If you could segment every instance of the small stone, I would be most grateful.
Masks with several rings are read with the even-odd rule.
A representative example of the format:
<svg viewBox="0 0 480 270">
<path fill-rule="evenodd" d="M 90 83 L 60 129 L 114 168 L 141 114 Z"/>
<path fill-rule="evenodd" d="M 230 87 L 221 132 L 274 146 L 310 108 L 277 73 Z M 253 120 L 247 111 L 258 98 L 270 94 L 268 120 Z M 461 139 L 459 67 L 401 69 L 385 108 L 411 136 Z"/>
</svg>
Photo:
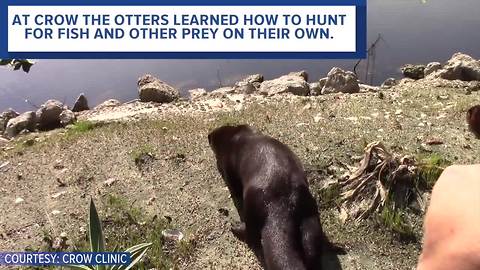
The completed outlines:
<svg viewBox="0 0 480 270">
<path fill-rule="evenodd" d="M 319 114 L 314 117 L 314 122 L 317 123 L 324 118 L 320 115 L 322 114 Z"/>
<path fill-rule="evenodd" d="M 197 88 L 199 89 L 194 89 L 188 90 L 189 95 L 191 100 L 196 100 L 207 95 L 207 91 L 206 90 L 202 88 Z"/>
<path fill-rule="evenodd" d="M 55 238 L 52 244 L 52 247 L 53 249 L 58 251 L 67 249 L 68 247 L 67 243 L 68 239 L 66 233 L 62 233 L 60 236 Z"/>
<path fill-rule="evenodd" d="M 6 139 L 7 138 L 0 137 L 0 147 L 4 146 L 9 143 L 10 140 Z"/>
<path fill-rule="evenodd" d="M 58 198 L 63 195 L 67 193 L 66 191 L 61 191 L 63 192 L 59 192 L 52 195 L 51 198 L 55 199 Z"/>
<path fill-rule="evenodd" d="M 147 205 L 152 205 L 156 199 L 155 195 L 154 197 L 149 198 L 147 202 Z"/>
<path fill-rule="evenodd" d="M 16 197 L 15 204 L 19 204 L 25 201 L 24 200 L 24 199 L 20 197 L 18 197 L 17 199 Z"/>
<path fill-rule="evenodd" d="M 107 179 L 105 182 L 104 180 L 104 185 L 108 187 L 114 184 L 117 180 L 114 178 L 111 178 Z"/>
<path fill-rule="evenodd" d="M 119 101 L 115 99 L 109 99 L 98 105 L 93 109 L 96 110 L 102 110 L 108 108 L 112 108 L 120 106 L 122 103 Z"/>
<path fill-rule="evenodd" d="M 0 170 L 8 166 L 10 163 L 9 161 L 5 161 L 7 162 L 3 162 L 0 166 Z"/>
<path fill-rule="evenodd" d="M 424 74 L 425 77 L 441 69 L 442 68 L 442 64 L 438 62 L 431 62 L 425 67 Z"/>
<path fill-rule="evenodd" d="M 60 114 L 59 119 L 60 117 L 60 124 L 64 127 L 66 127 L 68 125 L 74 124 L 76 120 L 76 117 L 73 111 L 69 110 L 65 110 Z"/>
<path fill-rule="evenodd" d="M 388 78 L 381 84 L 381 88 L 387 89 L 392 87 L 398 84 L 397 80 L 394 78 Z"/>
</svg>

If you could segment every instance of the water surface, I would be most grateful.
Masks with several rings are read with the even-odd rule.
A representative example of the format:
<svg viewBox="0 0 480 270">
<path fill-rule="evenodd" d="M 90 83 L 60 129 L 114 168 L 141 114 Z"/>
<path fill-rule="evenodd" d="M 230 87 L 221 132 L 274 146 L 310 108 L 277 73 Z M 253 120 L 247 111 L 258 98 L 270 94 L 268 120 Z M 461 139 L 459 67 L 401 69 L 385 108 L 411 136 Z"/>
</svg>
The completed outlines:
<svg viewBox="0 0 480 270">
<path fill-rule="evenodd" d="M 0 112 L 9 107 L 20 111 L 31 110 L 32 106 L 25 102 L 26 98 L 33 104 L 42 104 L 46 99 L 55 98 L 71 105 L 80 92 L 85 92 L 92 106 L 112 97 L 126 102 L 137 97 L 136 79 L 143 74 L 150 73 L 175 86 L 184 92 L 189 89 L 200 88 L 214 89 L 220 85 L 228 85 L 248 74 L 259 73 L 263 74 L 269 79 L 292 71 L 305 69 L 309 72 L 311 81 L 324 77 L 333 65 L 352 70 L 357 60 L 40 60 L 28 74 L 0 68 Z M 454 52 L 461 51 L 480 59 L 480 0 L 368 0 L 368 43 L 373 43 L 381 33 L 382 39 L 376 46 L 375 54 L 370 57 L 370 76 L 365 76 L 366 60 L 359 66 L 358 73 L 363 81 L 379 84 L 388 77 L 400 77 L 399 67 L 407 63 L 427 63 L 433 61 L 445 62 Z"/>
</svg>

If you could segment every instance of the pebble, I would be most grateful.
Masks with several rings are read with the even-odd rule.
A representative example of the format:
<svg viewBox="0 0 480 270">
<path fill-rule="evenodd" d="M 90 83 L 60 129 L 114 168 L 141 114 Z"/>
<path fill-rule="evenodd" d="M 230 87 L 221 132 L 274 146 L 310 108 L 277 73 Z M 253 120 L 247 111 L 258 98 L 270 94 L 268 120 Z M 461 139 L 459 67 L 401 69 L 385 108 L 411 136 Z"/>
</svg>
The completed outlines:
<svg viewBox="0 0 480 270">
<path fill-rule="evenodd" d="M 55 199 L 67 193 L 65 192 L 67 191 L 61 191 L 63 192 L 59 192 L 57 193 L 52 195 L 51 198 Z"/>
<path fill-rule="evenodd" d="M 114 184 L 114 182 L 118 181 L 114 178 L 111 178 L 107 179 L 105 182 L 104 180 L 104 185 L 109 187 L 110 186 Z"/>
<path fill-rule="evenodd" d="M 19 204 L 25 201 L 24 200 L 24 199 L 19 197 L 15 200 L 15 204 Z"/>
</svg>

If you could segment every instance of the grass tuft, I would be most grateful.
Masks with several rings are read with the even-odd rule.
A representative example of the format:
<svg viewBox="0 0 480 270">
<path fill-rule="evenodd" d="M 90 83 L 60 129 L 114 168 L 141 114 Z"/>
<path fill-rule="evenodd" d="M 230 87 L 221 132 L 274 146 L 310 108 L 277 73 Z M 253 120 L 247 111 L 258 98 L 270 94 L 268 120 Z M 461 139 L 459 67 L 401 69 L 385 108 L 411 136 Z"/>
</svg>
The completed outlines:
<svg viewBox="0 0 480 270">
<path fill-rule="evenodd" d="M 330 186 L 320 189 L 319 194 L 319 199 L 320 207 L 323 208 L 327 208 L 335 206 L 339 204 L 339 200 L 341 191 L 341 187 L 340 184 L 336 183 L 335 184 L 331 184 Z"/>
<path fill-rule="evenodd" d="M 382 225 L 396 234 L 403 240 L 408 240 L 415 239 L 414 231 L 410 224 L 406 220 L 406 215 L 404 211 L 400 209 L 394 208 L 391 204 L 387 204 L 379 215 L 379 220 Z"/>
<path fill-rule="evenodd" d="M 451 162 L 437 153 L 434 153 L 427 156 L 419 157 L 417 179 L 417 185 L 427 190 L 431 190 L 445 168 L 452 164 Z"/>
<path fill-rule="evenodd" d="M 98 125 L 90 121 L 78 121 L 70 127 L 69 132 L 78 133 L 84 133 L 88 131 L 92 130 Z"/>
</svg>

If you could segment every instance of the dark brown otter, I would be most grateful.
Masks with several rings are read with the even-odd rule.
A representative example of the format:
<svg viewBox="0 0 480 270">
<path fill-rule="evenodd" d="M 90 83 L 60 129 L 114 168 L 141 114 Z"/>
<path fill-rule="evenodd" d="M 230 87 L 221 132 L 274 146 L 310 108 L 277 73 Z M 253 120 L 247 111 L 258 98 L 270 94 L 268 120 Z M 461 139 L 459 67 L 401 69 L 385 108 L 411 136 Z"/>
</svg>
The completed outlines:
<svg viewBox="0 0 480 270">
<path fill-rule="evenodd" d="M 478 105 L 471 107 L 467 112 L 467 122 L 469 126 L 469 128 L 476 137 L 480 139 L 480 105 Z"/>
<path fill-rule="evenodd" d="M 317 204 L 310 192 L 304 171 L 301 163 L 294 153 L 285 145 L 273 138 L 256 133 L 247 124 L 238 126 L 224 126 L 216 129 L 208 135 L 210 145 L 216 156 L 218 169 L 228 187 L 235 205 L 239 213 L 241 224 L 231 229 L 233 233 L 252 248 L 265 268 L 269 270 L 283 269 L 287 270 L 306 269 L 320 269 L 320 261 L 321 251 L 331 247 L 322 230 L 320 222 Z"/>
</svg>

